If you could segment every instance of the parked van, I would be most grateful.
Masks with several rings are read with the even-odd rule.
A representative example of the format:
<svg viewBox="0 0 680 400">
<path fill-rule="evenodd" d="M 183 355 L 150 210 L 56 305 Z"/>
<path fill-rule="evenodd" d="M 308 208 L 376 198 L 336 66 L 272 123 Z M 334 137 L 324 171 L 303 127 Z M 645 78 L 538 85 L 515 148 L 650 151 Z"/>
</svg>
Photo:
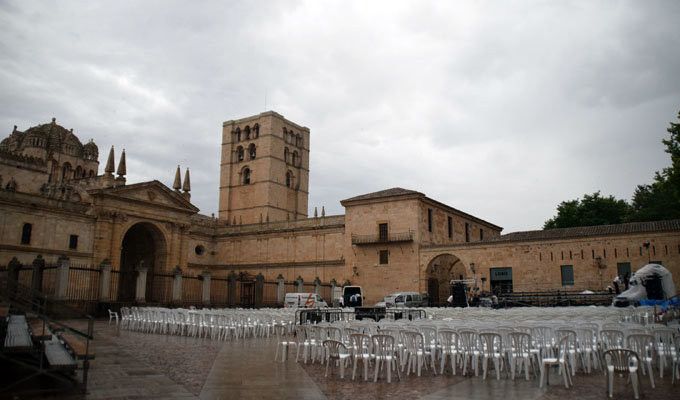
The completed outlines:
<svg viewBox="0 0 680 400">
<path fill-rule="evenodd" d="M 397 292 L 384 297 L 385 307 L 422 307 L 424 301 L 423 297 L 420 293 L 416 292 Z"/>
<path fill-rule="evenodd" d="M 328 304 L 318 295 L 314 293 L 286 293 L 284 301 L 284 308 L 317 308 L 328 307 Z"/>
<path fill-rule="evenodd" d="M 343 301 L 343 307 L 361 307 L 363 304 L 363 297 L 362 288 L 359 286 L 343 286 L 343 293 L 342 297 Z"/>
</svg>

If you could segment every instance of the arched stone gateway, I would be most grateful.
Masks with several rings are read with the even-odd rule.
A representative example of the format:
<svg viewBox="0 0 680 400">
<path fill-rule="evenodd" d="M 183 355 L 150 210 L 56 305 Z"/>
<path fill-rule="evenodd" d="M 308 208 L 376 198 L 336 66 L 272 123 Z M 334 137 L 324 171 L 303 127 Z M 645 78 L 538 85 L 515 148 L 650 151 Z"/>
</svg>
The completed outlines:
<svg viewBox="0 0 680 400">
<path fill-rule="evenodd" d="M 141 222 L 133 225 L 128 229 L 122 240 L 118 297 L 118 301 L 134 301 L 136 297 L 136 281 L 139 268 L 147 268 L 147 273 L 145 297 L 146 301 L 152 301 L 154 271 L 163 271 L 167 248 L 165 237 L 158 227 L 151 223 Z"/>
<path fill-rule="evenodd" d="M 435 305 L 440 305 L 444 303 L 450 294 L 450 281 L 456 279 L 466 279 L 471 278 L 468 273 L 468 269 L 458 257 L 452 254 L 440 254 L 432 259 L 429 263 L 426 270 L 427 278 L 428 293 L 430 300 L 430 304 Z"/>
</svg>

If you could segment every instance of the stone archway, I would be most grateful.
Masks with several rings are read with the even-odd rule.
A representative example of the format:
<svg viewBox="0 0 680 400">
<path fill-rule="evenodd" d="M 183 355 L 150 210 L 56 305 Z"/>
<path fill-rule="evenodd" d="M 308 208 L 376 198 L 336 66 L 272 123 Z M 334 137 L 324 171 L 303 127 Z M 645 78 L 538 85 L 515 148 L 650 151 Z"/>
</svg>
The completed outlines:
<svg viewBox="0 0 680 400">
<path fill-rule="evenodd" d="M 456 255 L 448 254 L 441 254 L 433 258 L 429 263 L 426 270 L 427 276 L 428 293 L 431 305 L 443 305 L 450 294 L 450 281 L 456 279 L 467 279 L 468 275 L 467 268 Z"/>
<path fill-rule="evenodd" d="M 136 286 L 137 270 L 141 267 L 147 268 L 145 299 L 151 302 L 153 290 L 154 271 L 163 271 L 167 250 L 165 237 L 158 227 L 151 223 L 141 222 L 133 225 L 129 228 L 123 237 L 121 246 L 120 269 L 118 293 L 118 301 L 134 301 L 136 297 Z"/>
</svg>

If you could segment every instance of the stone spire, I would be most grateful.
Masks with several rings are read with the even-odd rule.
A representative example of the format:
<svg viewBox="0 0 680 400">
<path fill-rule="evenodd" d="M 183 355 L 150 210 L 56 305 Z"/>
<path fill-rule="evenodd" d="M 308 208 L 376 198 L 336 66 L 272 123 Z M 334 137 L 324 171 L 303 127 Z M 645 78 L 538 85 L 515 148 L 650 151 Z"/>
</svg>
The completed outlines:
<svg viewBox="0 0 680 400">
<path fill-rule="evenodd" d="M 325 217 L 325 206 L 322 206 L 321 215 L 323 217 Z"/>
<path fill-rule="evenodd" d="M 180 190 L 182 185 L 181 184 L 180 169 L 179 164 L 177 167 L 173 185 L 173 189 L 176 191 L 178 191 Z"/>
<path fill-rule="evenodd" d="M 190 192 L 191 188 L 190 179 L 190 173 L 188 167 L 185 172 L 184 180 L 182 188 L 185 193 L 186 193 Z"/>
<path fill-rule="evenodd" d="M 120 178 L 126 175 L 126 159 L 125 150 L 123 149 L 122 153 L 117 170 L 117 174 L 119 178 Z"/>
<path fill-rule="evenodd" d="M 317 218 L 318 216 L 317 206 L 316 208 L 315 206 L 314 211 L 314 217 Z"/>
<path fill-rule="evenodd" d="M 112 146 L 110 150 L 110 151 L 105 169 L 105 173 L 108 175 L 112 175 L 113 174 L 115 170 L 114 159 L 114 147 Z"/>
</svg>

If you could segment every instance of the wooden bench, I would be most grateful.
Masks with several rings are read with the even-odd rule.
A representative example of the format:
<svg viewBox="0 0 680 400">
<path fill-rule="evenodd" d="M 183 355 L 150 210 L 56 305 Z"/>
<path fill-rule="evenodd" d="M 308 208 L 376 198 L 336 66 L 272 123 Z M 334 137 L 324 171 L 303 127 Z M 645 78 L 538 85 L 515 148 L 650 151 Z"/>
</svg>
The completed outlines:
<svg viewBox="0 0 680 400">
<path fill-rule="evenodd" d="M 87 359 L 90 360 L 95 358 L 95 355 L 92 341 L 90 344 L 89 354 L 86 350 L 87 346 L 86 340 L 76 336 L 70 333 L 62 333 L 60 336 L 61 340 L 64 342 L 76 359 L 83 360 Z"/>
<path fill-rule="evenodd" d="M 49 324 L 45 324 L 43 333 L 43 320 L 37 319 L 33 319 L 29 321 L 29 327 L 31 332 L 31 336 L 33 341 L 39 341 L 48 340 L 52 338 L 52 333 L 49 328 Z"/>
</svg>

